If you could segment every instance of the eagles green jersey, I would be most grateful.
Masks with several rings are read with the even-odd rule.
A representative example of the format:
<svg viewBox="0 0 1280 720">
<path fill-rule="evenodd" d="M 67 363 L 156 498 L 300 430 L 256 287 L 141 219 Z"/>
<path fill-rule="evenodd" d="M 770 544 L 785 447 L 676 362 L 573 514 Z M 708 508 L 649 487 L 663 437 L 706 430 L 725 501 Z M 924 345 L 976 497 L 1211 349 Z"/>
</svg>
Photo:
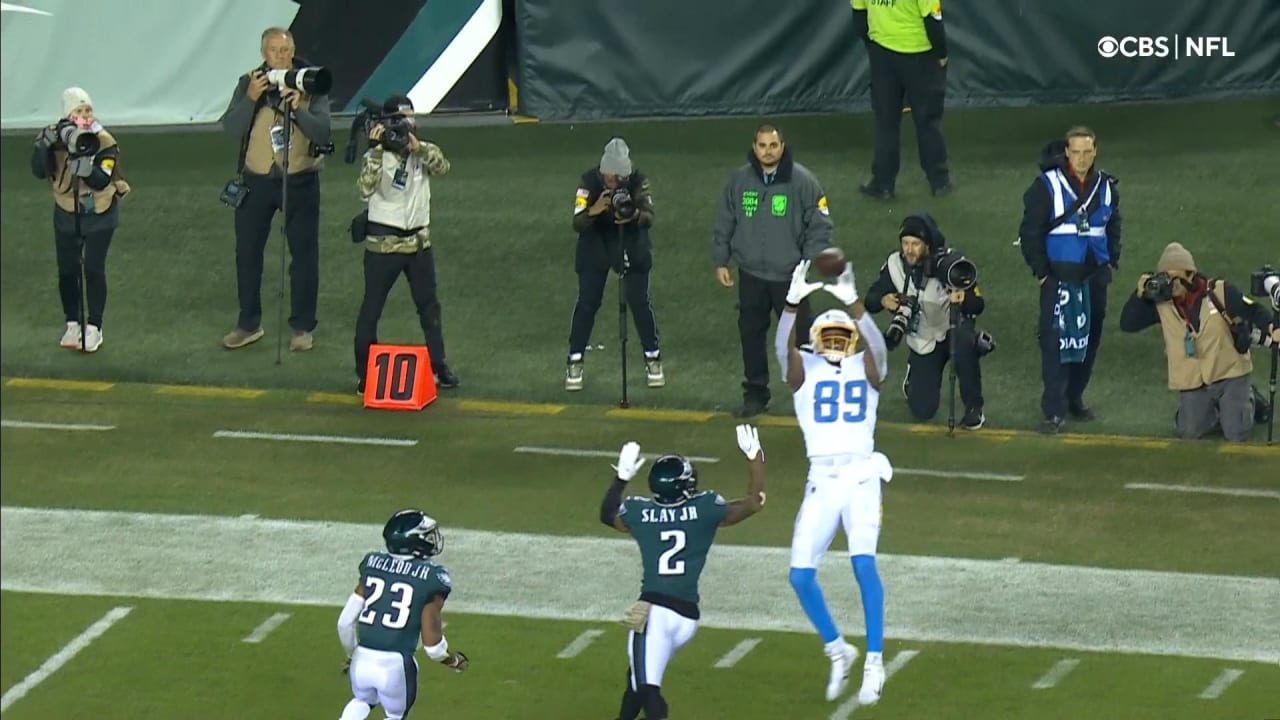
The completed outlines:
<svg viewBox="0 0 1280 720">
<path fill-rule="evenodd" d="M 705 491 L 676 506 L 664 506 L 647 497 L 630 497 L 624 500 L 619 511 L 619 516 L 639 545 L 643 566 L 642 593 L 659 593 L 696 604 L 699 600 L 698 582 L 719 525 L 728 510 L 723 496 L 711 491 Z"/>
<path fill-rule="evenodd" d="M 359 567 L 365 600 L 364 610 L 360 613 L 357 624 L 359 645 L 372 649 L 414 655 L 420 642 L 422 609 L 438 594 L 447 598 L 451 590 L 451 579 L 445 568 L 430 560 L 396 555 L 384 552 L 371 552 L 364 557 Z"/>
</svg>

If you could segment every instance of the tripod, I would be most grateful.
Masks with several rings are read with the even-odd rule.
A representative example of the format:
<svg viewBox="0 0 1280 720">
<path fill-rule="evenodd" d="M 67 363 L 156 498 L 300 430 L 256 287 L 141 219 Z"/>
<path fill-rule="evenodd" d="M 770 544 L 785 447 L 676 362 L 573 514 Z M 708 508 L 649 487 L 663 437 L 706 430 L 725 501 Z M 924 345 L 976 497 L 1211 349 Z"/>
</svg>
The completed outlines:
<svg viewBox="0 0 1280 720">
<path fill-rule="evenodd" d="M 282 349 L 284 333 L 285 271 L 287 243 L 289 164 L 293 118 L 292 108 L 287 100 L 282 99 L 284 120 L 281 201 L 281 241 L 278 300 L 277 333 L 277 350 L 276 365 L 282 364 Z"/>
<path fill-rule="evenodd" d="M 950 308 L 950 325 L 948 333 L 949 367 L 949 405 L 947 425 L 948 429 L 948 435 L 954 437 L 954 430 L 956 426 L 956 419 L 955 415 L 957 378 L 956 362 L 957 358 L 957 338 L 960 319 L 960 308 L 953 304 Z"/>
<path fill-rule="evenodd" d="M 1268 446 L 1273 444 L 1276 410 L 1275 406 L 1277 390 L 1277 367 L 1280 354 L 1280 345 L 1273 343 L 1271 349 L 1271 357 L 1269 381 L 1269 411 L 1267 441 Z M 1275 307 L 1273 311 L 1273 327 L 1280 327 L 1280 307 Z"/>
<path fill-rule="evenodd" d="M 81 227 L 81 216 L 84 211 L 81 205 L 81 178 L 73 173 L 72 180 L 72 188 L 74 211 L 74 228 L 79 258 L 77 277 L 79 303 L 80 351 L 87 351 L 87 331 L 88 323 L 86 261 L 86 240 Z"/>
<path fill-rule="evenodd" d="M 623 244 L 623 225 L 617 225 L 618 238 L 622 256 L 621 268 L 619 272 L 618 287 L 621 369 L 622 394 L 619 407 L 624 409 L 629 408 L 627 368 L 627 338 L 628 340 L 626 290 L 625 285 L 627 273 L 629 269 L 629 257 Z"/>
</svg>

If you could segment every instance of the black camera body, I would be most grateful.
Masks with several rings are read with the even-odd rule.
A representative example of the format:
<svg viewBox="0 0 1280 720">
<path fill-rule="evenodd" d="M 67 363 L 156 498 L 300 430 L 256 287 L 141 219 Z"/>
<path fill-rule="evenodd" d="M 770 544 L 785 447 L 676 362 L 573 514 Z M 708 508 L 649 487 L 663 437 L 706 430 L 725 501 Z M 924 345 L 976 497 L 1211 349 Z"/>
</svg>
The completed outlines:
<svg viewBox="0 0 1280 720">
<path fill-rule="evenodd" d="M 349 141 L 345 153 L 345 161 L 349 164 L 354 163 L 357 156 L 357 146 L 361 137 L 366 137 L 374 127 L 383 127 L 383 132 L 379 142 L 382 148 L 398 155 L 407 155 L 410 144 L 410 139 L 414 132 L 414 126 L 408 118 L 399 113 L 385 113 L 381 106 L 366 98 L 362 102 L 364 109 L 354 117 Z"/>
<path fill-rule="evenodd" d="M 944 248 L 938 252 L 931 254 L 925 262 L 925 276 L 938 279 L 943 285 L 952 290 L 967 290 L 975 286 L 977 281 L 977 269 L 975 264 L 958 251 L 951 248 Z"/>
<path fill-rule="evenodd" d="M 1152 274 L 1144 281 L 1141 296 L 1145 300 L 1152 302 L 1167 302 L 1172 299 L 1173 287 L 1173 278 L 1166 272 L 1157 272 Z"/>
<path fill-rule="evenodd" d="M 626 187 L 619 187 L 612 191 L 610 199 L 610 204 L 613 212 L 618 219 L 624 221 L 629 221 L 635 218 L 639 210 L 634 198 Z"/>
<path fill-rule="evenodd" d="M 90 130 L 78 128 L 71 120 L 63 118 L 53 127 L 57 139 L 54 145 L 55 148 L 64 149 L 73 157 L 92 156 L 99 151 L 101 143 L 97 133 Z"/>
<path fill-rule="evenodd" d="M 1250 275 L 1250 294 L 1256 297 L 1269 298 L 1275 311 L 1280 312 L 1280 275 L 1271 265 L 1265 265 Z"/>
<path fill-rule="evenodd" d="M 890 350 L 894 349 L 900 344 L 907 334 L 914 332 L 919 326 L 920 318 L 918 297 L 911 295 L 902 299 L 885 332 L 886 347 Z"/>
</svg>

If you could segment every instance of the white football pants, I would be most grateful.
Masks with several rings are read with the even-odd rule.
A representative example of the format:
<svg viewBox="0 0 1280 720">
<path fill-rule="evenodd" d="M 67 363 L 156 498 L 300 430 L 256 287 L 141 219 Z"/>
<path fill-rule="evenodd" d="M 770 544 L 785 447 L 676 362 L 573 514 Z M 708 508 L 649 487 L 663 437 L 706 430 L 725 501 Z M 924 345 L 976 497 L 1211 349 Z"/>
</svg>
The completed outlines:
<svg viewBox="0 0 1280 720">
<path fill-rule="evenodd" d="M 652 605 L 649 611 L 648 622 L 644 633 L 629 632 L 628 653 L 631 671 L 631 688 L 637 691 L 643 684 L 661 686 L 666 667 L 676 652 L 691 640 L 697 629 L 697 621 L 683 616 L 666 607 Z"/>
<path fill-rule="evenodd" d="M 842 525 L 848 540 L 848 555 L 875 555 L 881 526 L 881 480 L 879 471 L 870 458 L 851 455 L 812 457 L 804 498 L 794 524 L 790 568 L 816 568 L 833 541 L 838 528 Z"/>
<path fill-rule="evenodd" d="M 353 696 L 368 705 L 381 705 L 387 720 L 401 720 L 413 705 L 416 699 L 418 666 L 415 658 L 409 658 L 397 652 L 381 651 L 358 646 L 352 656 L 349 674 Z"/>
</svg>

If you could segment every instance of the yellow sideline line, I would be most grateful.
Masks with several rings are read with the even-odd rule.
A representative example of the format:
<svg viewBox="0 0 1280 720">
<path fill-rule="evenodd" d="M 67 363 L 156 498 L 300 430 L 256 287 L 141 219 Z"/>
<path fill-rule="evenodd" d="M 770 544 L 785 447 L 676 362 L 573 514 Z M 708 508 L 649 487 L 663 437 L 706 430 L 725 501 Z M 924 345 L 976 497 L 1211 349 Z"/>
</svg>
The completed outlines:
<svg viewBox="0 0 1280 720">
<path fill-rule="evenodd" d="M 110 390 L 114 387 L 115 383 L 92 381 L 48 379 L 38 378 L 14 378 L 7 381 L 6 386 L 20 388 L 82 391 L 91 391 L 100 392 Z"/>
<path fill-rule="evenodd" d="M 265 390 L 258 389 L 234 388 L 209 386 L 160 385 L 155 390 L 155 394 L 202 397 L 220 397 L 242 399 L 255 399 L 265 394 Z"/>
</svg>

